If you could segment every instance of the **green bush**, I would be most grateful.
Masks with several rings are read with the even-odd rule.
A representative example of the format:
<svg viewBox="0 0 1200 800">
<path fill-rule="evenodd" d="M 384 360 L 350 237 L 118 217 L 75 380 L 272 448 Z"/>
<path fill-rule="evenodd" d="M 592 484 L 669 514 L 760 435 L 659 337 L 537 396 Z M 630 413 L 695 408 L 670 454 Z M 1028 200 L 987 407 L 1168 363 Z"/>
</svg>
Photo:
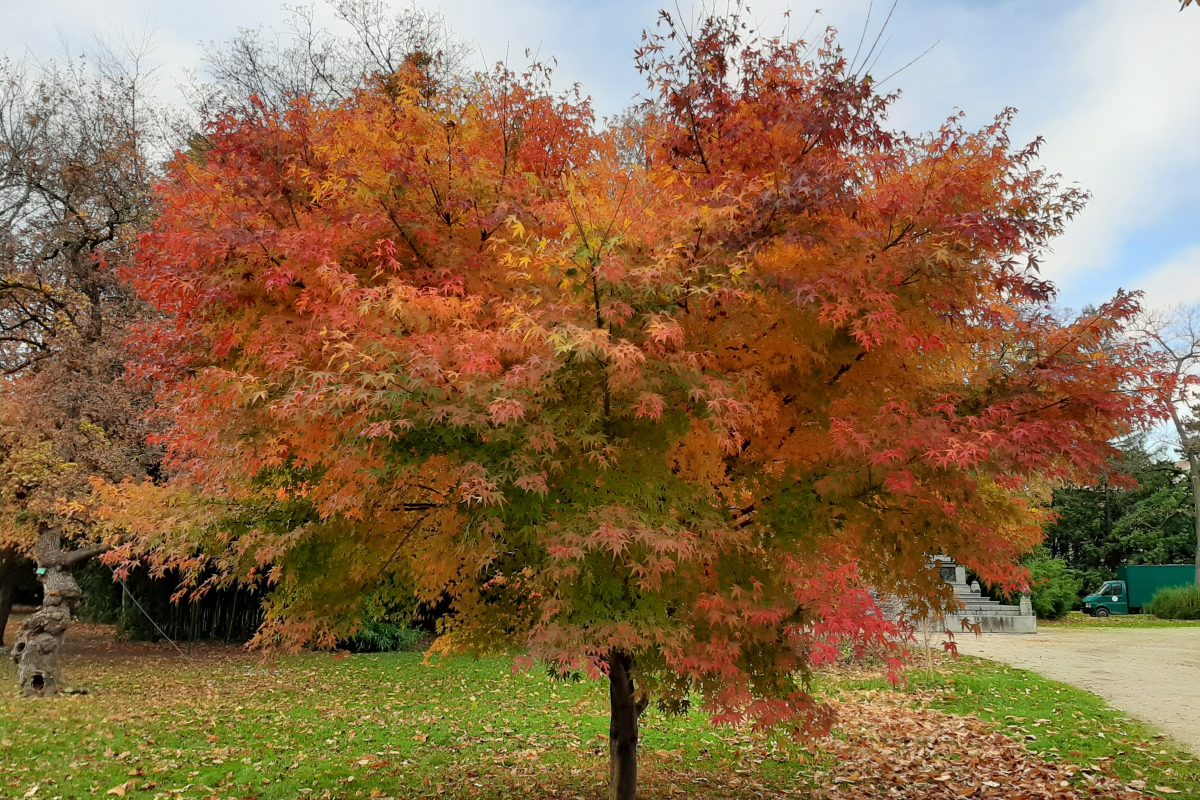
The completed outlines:
<svg viewBox="0 0 1200 800">
<path fill-rule="evenodd" d="M 1031 573 L 1031 601 L 1036 617 L 1043 619 L 1055 619 L 1062 618 L 1079 603 L 1079 596 L 1083 583 L 1081 576 L 1064 562 L 1051 556 L 1044 550 L 1040 550 L 1025 560 L 1025 564 Z"/>
<path fill-rule="evenodd" d="M 402 624 L 383 621 L 370 621 L 364 623 L 355 635 L 340 642 L 341 647 L 356 653 L 371 652 L 401 652 L 419 650 L 426 636 L 426 632 Z"/>
<path fill-rule="evenodd" d="M 1147 609 L 1153 615 L 1163 619 L 1180 620 L 1200 620 L 1200 585 L 1192 585 L 1162 589 L 1156 593 Z"/>
</svg>

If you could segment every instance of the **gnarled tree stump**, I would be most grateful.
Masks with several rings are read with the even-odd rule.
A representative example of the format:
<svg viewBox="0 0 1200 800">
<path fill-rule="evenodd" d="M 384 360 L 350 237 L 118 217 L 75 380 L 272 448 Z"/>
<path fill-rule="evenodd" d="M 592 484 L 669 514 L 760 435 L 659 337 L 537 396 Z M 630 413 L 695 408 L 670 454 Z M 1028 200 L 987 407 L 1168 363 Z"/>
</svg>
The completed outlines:
<svg viewBox="0 0 1200 800">
<path fill-rule="evenodd" d="M 53 696 L 65 687 L 57 656 L 82 597 L 81 590 L 68 568 L 81 563 L 108 550 L 106 546 L 77 550 L 64 551 L 60 545 L 61 540 L 56 531 L 44 530 L 35 554 L 43 587 L 43 605 L 22 623 L 11 651 L 12 658 L 17 663 L 19 684 L 25 696 Z"/>
<path fill-rule="evenodd" d="M 18 682 L 25 696 L 54 696 L 64 687 L 58 661 L 57 655 L 72 620 L 72 614 L 78 607 L 81 597 L 80 589 L 71 574 L 62 566 L 50 566 L 42 577 L 44 596 L 42 607 L 21 624 L 11 654 L 18 667 Z"/>
</svg>

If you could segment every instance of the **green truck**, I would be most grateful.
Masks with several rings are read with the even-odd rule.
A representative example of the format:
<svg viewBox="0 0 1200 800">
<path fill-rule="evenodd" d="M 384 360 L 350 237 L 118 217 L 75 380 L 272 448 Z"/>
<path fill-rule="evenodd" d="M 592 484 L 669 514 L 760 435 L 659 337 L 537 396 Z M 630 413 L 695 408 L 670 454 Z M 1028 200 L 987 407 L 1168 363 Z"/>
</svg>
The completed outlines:
<svg viewBox="0 0 1200 800">
<path fill-rule="evenodd" d="M 1081 602 L 1084 613 L 1094 616 L 1103 617 L 1140 612 L 1148 606 L 1156 593 L 1165 588 L 1188 585 L 1196 582 L 1196 565 L 1132 565 L 1118 568 L 1118 579 L 1104 583 L 1097 591 L 1084 597 Z"/>
</svg>

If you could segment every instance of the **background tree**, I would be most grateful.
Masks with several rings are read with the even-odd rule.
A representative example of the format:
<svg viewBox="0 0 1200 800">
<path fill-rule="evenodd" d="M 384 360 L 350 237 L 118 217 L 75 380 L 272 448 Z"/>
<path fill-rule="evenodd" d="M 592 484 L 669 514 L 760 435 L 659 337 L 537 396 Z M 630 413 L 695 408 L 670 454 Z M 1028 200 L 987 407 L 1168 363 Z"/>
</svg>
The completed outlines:
<svg viewBox="0 0 1200 800">
<path fill-rule="evenodd" d="M 1054 491 L 1052 507 L 1057 517 L 1047 526 L 1046 546 L 1050 555 L 1082 573 L 1085 591 L 1093 589 L 1105 580 L 1114 578 L 1118 567 L 1126 563 L 1145 564 L 1177 563 L 1191 559 L 1194 546 L 1194 506 L 1189 471 L 1180 467 L 1179 462 L 1147 449 L 1145 440 L 1132 440 L 1122 444 L 1120 454 L 1091 485 L 1065 486 Z"/>
<path fill-rule="evenodd" d="M 321 106 L 345 101 L 371 80 L 396 75 L 408 63 L 420 68 L 428 93 L 461 71 L 464 50 L 449 34 L 441 15 L 412 6 L 396 11 L 381 0 L 333 0 L 328 3 L 345 32 L 335 33 L 320 27 L 315 18 L 315 6 L 292 6 L 281 30 L 243 30 L 231 40 L 207 44 L 202 68 L 191 84 L 192 103 L 205 120 L 235 107 L 241 115 L 255 113 L 260 106 L 281 112 L 298 99 Z"/>
<path fill-rule="evenodd" d="M 147 218 L 151 172 L 147 165 L 154 119 L 145 108 L 144 61 L 136 55 L 124 63 L 111 56 L 46 65 L 31 73 L 15 62 L 0 62 L 0 374 L 0 539 L 8 563 L 19 550 L 35 559 L 51 607 L 27 619 L 13 651 L 22 666 L 20 674 L 27 692 L 55 691 L 54 652 L 66 630 L 79 593 L 69 569 L 103 551 L 105 544 L 95 541 L 89 515 L 90 479 L 146 475 L 158 458 L 146 445 L 143 412 L 150 395 L 122 381 L 126 336 L 148 310 L 118 278 L 115 270 L 129 257 L 136 227 Z"/>
<path fill-rule="evenodd" d="M 0 153 L 3 157 L 0 196 L 0 369 L 6 377 L 2 445 L 9 478 L 0 493 L 6 518 L 0 532 L 0 644 L 20 570 L 28 568 L 36 514 L 60 515 L 66 501 L 87 496 L 90 476 L 112 479 L 157 470 L 155 450 L 142 447 L 147 387 L 122 382 L 123 343 L 146 310 L 116 275 L 136 229 L 147 220 L 149 183 L 158 171 L 154 165 L 182 142 L 203 150 L 203 140 L 189 133 L 186 117 L 149 97 L 148 40 L 113 49 L 102 47 L 91 57 L 32 69 L 7 60 L 0 70 Z M 347 98 L 372 75 L 389 75 L 408 61 L 420 66 L 429 88 L 458 68 L 461 51 L 451 41 L 439 16 L 413 8 L 394 13 L 377 0 L 342 0 L 332 4 L 347 33 L 335 35 L 316 26 L 312 6 L 292 8 L 283 31 L 244 31 L 228 42 L 208 44 L 203 73 L 192 84 L 193 110 L 203 117 L 234 107 L 247 114 L 259 107 L 283 108 L 299 97 L 326 104 Z M 71 419 L 105 417 L 105 437 L 80 437 Z M 16 380 L 34 373 L 45 358 L 60 361 L 37 380 Z M 75 521 L 73 531 L 80 535 L 87 526 Z M 40 405 L 43 393 L 54 402 Z"/>
<path fill-rule="evenodd" d="M 1084 579 L 1079 571 L 1069 566 L 1064 560 L 1051 556 L 1045 548 L 1038 548 L 1025 559 L 1023 563 L 1030 571 L 1030 594 L 1034 613 L 1040 619 L 1057 619 L 1066 615 L 1077 603 L 1084 586 Z"/>
<path fill-rule="evenodd" d="M 515 643 L 552 668 L 609 680 L 611 797 L 634 797 L 639 717 L 654 703 L 678 710 L 695 698 L 720 722 L 792 727 L 798 734 L 829 723 L 830 714 L 809 691 L 811 670 L 835 660 L 844 644 L 887 651 L 896 632 L 873 604 L 871 587 L 944 609 L 952 598 L 928 558 L 945 551 L 996 584 L 1021 583 L 1017 559 L 1042 536 L 1036 497 L 1047 482 L 1094 471 L 1112 451 L 1107 442 L 1148 413 L 1124 388 L 1139 362 L 1122 328 L 1137 306 L 1126 294 L 1078 319 L 1060 323 L 1050 309 L 1054 288 L 1036 276 L 1038 256 L 1083 200 L 1035 166 L 1036 145 L 1013 151 L 1007 139 L 1008 112 L 979 132 L 951 120 L 929 136 L 898 135 L 883 127 L 889 99 L 850 71 L 832 36 L 817 46 L 755 37 L 736 19 L 710 18 L 692 35 L 668 18 L 637 55 L 654 97 L 634 131 L 596 129 L 585 99 L 548 92 L 541 70 L 518 77 L 503 70 L 433 92 L 415 63 L 336 104 L 298 102 L 215 120 L 202 153 L 177 157 L 157 195 L 161 209 L 130 277 L 167 318 L 152 332 L 141 369 L 162 388 L 171 486 L 128 488 L 112 495 L 111 521 L 133 536 L 111 559 L 179 571 L 201 591 L 218 583 L 206 575 L 274 584 L 260 641 L 330 643 L 388 583 L 449 606 L 439 648 L 505 652 Z"/>
<path fill-rule="evenodd" d="M 1187 464 L 1193 503 L 1193 555 L 1197 571 L 1197 582 L 1200 583 L 1200 307 L 1181 307 L 1165 313 L 1147 314 L 1139 324 L 1140 332 L 1150 344 L 1155 360 L 1154 370 L 1150 376 L 1149 388 L 1154 394 L 1162 414 L 1169 419 L 1181 453 Z"/>
</svg>

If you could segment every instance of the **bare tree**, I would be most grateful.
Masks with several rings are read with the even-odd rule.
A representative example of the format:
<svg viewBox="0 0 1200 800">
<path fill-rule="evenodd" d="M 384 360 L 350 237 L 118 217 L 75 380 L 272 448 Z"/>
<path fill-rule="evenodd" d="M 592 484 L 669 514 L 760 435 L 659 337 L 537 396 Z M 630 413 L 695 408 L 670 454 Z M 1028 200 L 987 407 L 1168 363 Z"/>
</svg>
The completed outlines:
<svg viewBox="0 0 1200 800">
<path fill-rule="evenodd" d="M 319 26 L 314 5 L 293 7 L 281 30 L 245 29 L 226 43 L 207 43 L 202 73 L 194 80 L 192 101 L 204 119 L 229 110 L 243 115 L 256 113 L 251 98 L 262 108 L 278 110 L 303 97 L 322 105 L 344 100 L 368 80 L 391 77 L 410 63 L 419 66 L 436 85 L 461 69 L 464 49 L 452 41 L 442 16 L 414 5 L 396 12 L 381 0 L 331 0 L 330 5 L 343 32 L 337 34 Z"/>
<path fill-rule="evenodd" d="M 1151 388 L 1178 441 L 1178 446 L 1188 466 L 1193 502 L 1193 522 L 1196 534 L 1195 558 L 1198 582 L 1200 582 L 1200 306 L 1178 307 L 1166 313 L 1148 313 L 1139 328 L 1150 346 L 1155 363 L 1154 377 Z"/>
<path fill-rule="evenodd" d="M 147 216 L 149 175 L 143 132 L 148 119 L 141 55 L 135 55 L 123 70 L 110 52 L 92 61 L 82 59 L 43 66 L 33 73 L 23 64 L 0 60 L 0 375 L 18 376 L 55 354 L 66 338 L 96 339 L 103 334 L 106 308 L 121 304 L 130 292 L 106 266 L 129 252 L 129 232 Z"/>
</svg>

